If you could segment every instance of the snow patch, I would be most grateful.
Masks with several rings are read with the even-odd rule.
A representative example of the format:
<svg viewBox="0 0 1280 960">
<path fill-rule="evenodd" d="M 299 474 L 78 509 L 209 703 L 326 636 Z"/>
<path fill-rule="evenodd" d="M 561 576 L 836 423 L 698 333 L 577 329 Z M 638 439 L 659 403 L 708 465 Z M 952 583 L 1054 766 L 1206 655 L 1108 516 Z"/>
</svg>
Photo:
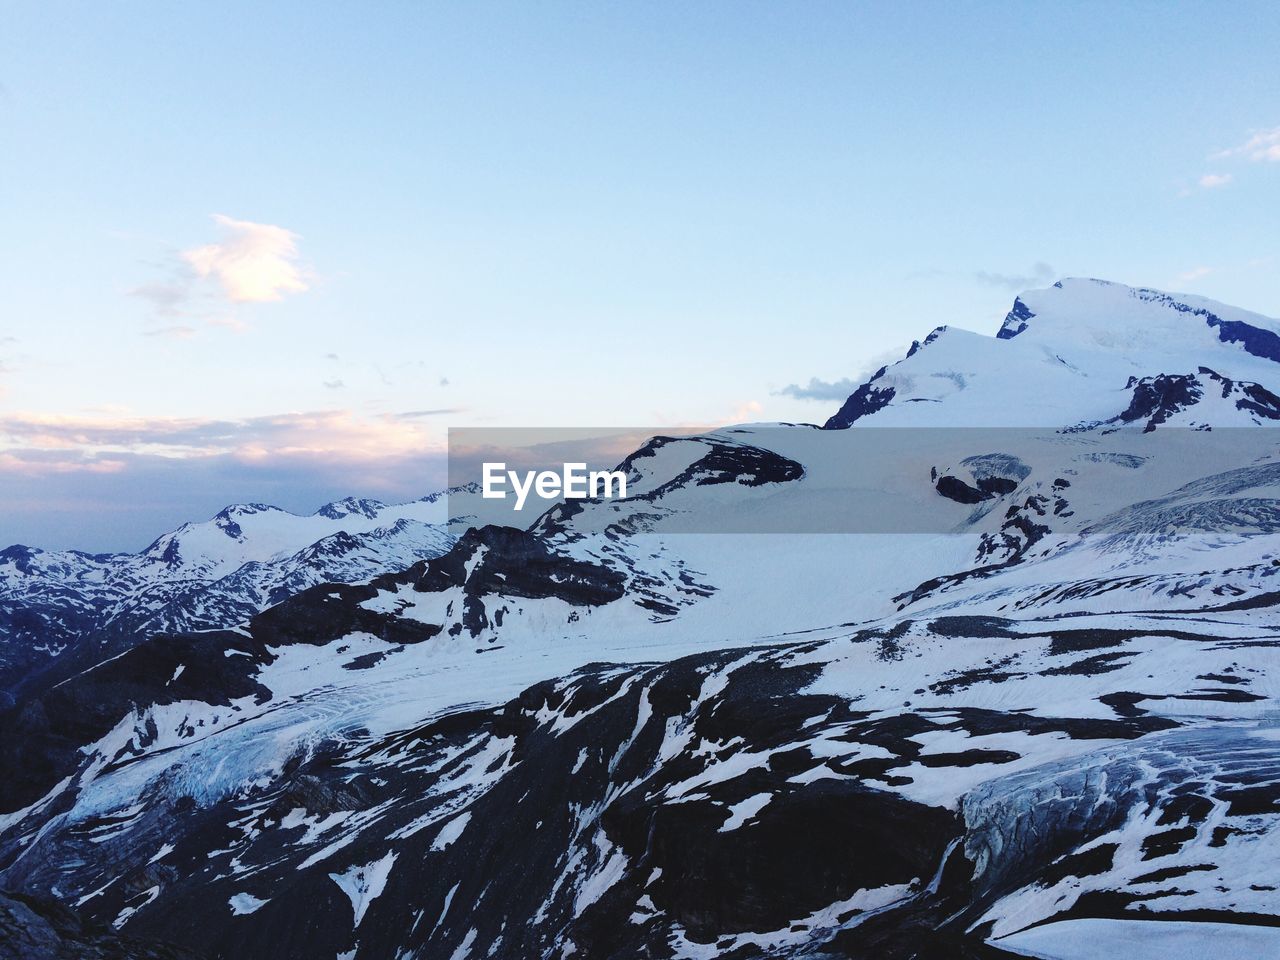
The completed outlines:
<svg viewBox="0 0 1280 960">
<path fill-rule="evenodd" d="M 354 866 L 342 873 L 332 873 L 328 875 L 351 900 L 354 914 L 353 927 L 358 927 L 369 906 L 383 891 L 397 855 L 393 852 L 388 852 L 383 858 L 362 866 Z"/>
</svg>

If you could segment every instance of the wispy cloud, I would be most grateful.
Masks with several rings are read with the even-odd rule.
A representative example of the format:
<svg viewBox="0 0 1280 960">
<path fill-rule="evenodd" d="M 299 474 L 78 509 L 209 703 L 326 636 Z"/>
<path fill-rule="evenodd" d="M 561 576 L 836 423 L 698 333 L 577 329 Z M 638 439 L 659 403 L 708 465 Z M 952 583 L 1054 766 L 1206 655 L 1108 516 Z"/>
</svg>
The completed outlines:
<svg viewBox="0 0 1280 960">
<path fill-rule="evenodd" d="M 236 219 L 216 213 L 212 218 L 226 234 L 222 241 L 183 251 L 181 256 L 199 277 L 215 279 L 221 286 L 227 299 L 234 303 L 268 302 L 281 300 L 287 294 L 305 292 L 309 287 L 297 248 L 298 235 L 280 226 Z"/>
<path fill-rule="evenodd" d="M 234 316 L 218 316 L 209 318 L 205 321 L 209 326 L 221 328 L 229 330 L 235 333 L 242 333 L 248 329 L 248 324 Z"/>
<path fill-rule="evenodd" d="M 14 367 L 11 361 L 14 357 L 12 353 L 7 357 L 0 354 L 0 376 L 6 376 L 14 371 Z M 12 346 L 18 343 L 18 338 L 11 336 L 0 336 L 0 348 L 4 348 Z M 8 392 L 8 386 L 4 383 L 0 381 L 0 397 L 5 396 Z"/>
<path fill-rule="evenodd" d="M 465 412 L 462 408 L 441 408 L 437 409 L 428 409 L 403 412 L 391 415 L 393 418 L 401 420 L 411 420 L 429 417 L 435 417 L 459 414 Z"/>
<path fill-rule="evenodd" d="M 865 358 L 852 377 L 829 382 L 812 376 L 806 385 L 790 384 L 774 392 L 774 395 L 788 396 L 795 399 L 825 402 L 843 402 L 878 371 L 903 359 L 910 350 L 904 345 L 879 352 Z"/>
<path fill-rule="evenodd" d="M 1192 283 L 1210 275 L 1215 272 L 1214 268 L 1202 265 L 1195 267 L 1180 274 L 1176 278 L 1177 282 L 1182 283 Z"/>
<path fill-rule="evenodd" d="M 1280 162 L 1280 126 L 1272 128 L 1250 131 L 1246 140 L 1237 146 L 1216 152 L 1209 156 L 1211 160 L 1242 158 L 1254 162 Z"/>
<path fill-rule="evenodd" d="M 345 387 L 344 381 L 340 379 L 324 380 L 323 382 L 323 386 L 329 389 L 340 389 Z"/>
<path fill-rule="evenodd" d="M 993 286 L 997 286 L 1019 292 L 1032 288 L 1048 285 L 1055 281 L 1057 275 L 1052 266 L 1044 262 L 1036 262 L 1027 274 L 1009 274 L 981 271 L 975 272 L 975 277 L 979 282 Z"/>
<path fill-rule="evenodd" d="M 1231 174 L 1205 174 L 1199 179 L 1198 184 L 1202 189 L 1211 189 L 1223 187 L 1229 184 L 1233 178 Z"/>
<path fill-rule="evenodd" d="M 463 413 L 462 409 L 452 408 L 363 417 L 342 409 L 255 417 L 236 420 L 103 416 L 70 417 L 33 414 L 0 414 L 0 454 L 9 455 L 5 465 L 10 469 L 33 452 L 60 452 L 63 470 L 82 463 L 86 468 L 98 459 L 126 453 L 189 459 L 225 455 L 251 461 L 278 458 L 335 458 L 339 460 L 373 462 L 434 449 L 442 445 L 440 432 L 421 423 L 424 418 Z"/>
<path fill-rule="evenodd" d="M 810 379 L 807 385 L 790 384 L 777 391 L 777 395 L 788 396 L 796 399 L 829 402 L 843 401 L 858 389 L 859 383 L 847 378 L 835 381 L 824 381 L 815 377 Z"/>
<path fill-rule="evenodd" d="M 193 327 L 186 325 L 172 325 L 143 331 L 143 336 L 164 338 L 183 339 L 189 339 L 197 334 L 197 330 Z"/>
<path fill-rule="evenodd" d="M 168 318 L 183 316 L 186 305 L 190 297 L 190 277 L 183 268 L 179 268 L 171 282 L 145 284 L 128 291 L 129 295 L 142 299 L 150 303 L 158 316 Z"/>
<path fill-rule="evenodd" d="M 211 217 L 224 234 L 220 241 L 178 251 L 158 267 L 166 274 L 163 279 L 133 287 L 126 293 L 149 303 L 158 318 L 193 320 L 238 331 L 246 328 L 244 320 L 227 313 L 240 304 L 272 302 L 310 289 L 311 271 L 301 260 L 297 245 L 298 235 L 286 228 L 216 214 Z"/>
</svg>

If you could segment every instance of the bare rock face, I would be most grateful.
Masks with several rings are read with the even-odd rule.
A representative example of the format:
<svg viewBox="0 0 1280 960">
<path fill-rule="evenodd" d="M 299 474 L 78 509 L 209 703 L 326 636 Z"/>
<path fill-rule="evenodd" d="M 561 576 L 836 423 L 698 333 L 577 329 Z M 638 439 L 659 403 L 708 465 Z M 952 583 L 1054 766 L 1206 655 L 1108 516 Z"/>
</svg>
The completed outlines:
<svg viewBox="0 0 1280 960">
<path fill-rule="evenodd" d="M 0 893 L 0 959 L 5 960 L 199 960 L 201 955 L 179 947 L 121 936 L 110 928 L 85 924 L 78 915 L 58 901 L 19 894 L 13 895 Z"/>
</svg>

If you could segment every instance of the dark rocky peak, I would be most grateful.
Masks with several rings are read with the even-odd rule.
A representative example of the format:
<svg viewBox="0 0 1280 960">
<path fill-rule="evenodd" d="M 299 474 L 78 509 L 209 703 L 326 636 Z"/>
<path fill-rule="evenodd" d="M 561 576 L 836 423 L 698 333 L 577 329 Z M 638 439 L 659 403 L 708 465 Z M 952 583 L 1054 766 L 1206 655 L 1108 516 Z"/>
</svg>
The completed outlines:
<svg viewBox="0 0 1280 960">
<path fill-rule="evenodd" d="M 371 519 L 376 518 L 379 512 L 385 508 L 385 504 L 375 499 L 349 497 L 326 504 L 316 511 L 316 515 L 335 520 L 342 519 L 351 515 L 356 515 Z"/>
<path fill-rule="evenodd" d="M 1143 424 L 1143 432 L 1151 432 L 1175 415 L 1198 404 L 1208 395 L 1218 394 L 1222 400 L 1234 400 L 1235 408 L 1251 416 L 1255 423 L 1280 420 L 1280 397 L 1260 384 L 1248 381 L 1238 381 L 1221 375 L 1208 367 L 1200 366 L 1195 374 L 1163 374 L 1144 378 L 1130 377 L 1125 388 L 1132 391 L 1130 403 L 1124 411 L 1105 422 L 1109 424 Z"/>
<path fill-rule="evenodd" d="M 1193 374 L 1175 375 L 1162 374 L 1154 377 L 1130 378 L 1125 388 L 1133 391 L 1129 406 L 1111 421 L 1127 424 L 1145 420 L 1143 432 L 1150 432 L 1174 414 L 1195 405 L 1203 397 L 1203 388 L 1199 380 Z"/>
<path fill-rule="evenodd" d="M 672 491 L 688 487 L 731 483 L 749 486 L 787 482 L 801 478 L 805 472 L 800 464 L 773 452 L 753 445 L 712 435 L 683 437 L 660 436 L 652 438 L 622 461 L 616 469 L 628 475 L 629 500 L 652 502 L 659 500 Z M 630 494 L 631 489 L 645 481 L 644 461 L 655 457 L 659 450 L 674 444 L 695 444 L 705 449 L 694 461 L 677 474 L 643 493 Z"/>
<path fill-rule="evenodd" d="M 846 429 L 858 420 L 875 413 L 889 404 L 897 393 L 892 386 L 876 383 L 885 376 L 888 367 L 881 367 L 867 382 L 863 384 L 849 397 L 836 414 L 827 420 L 823 429 Z"/>
<path fill-rule="evenodd" d="M 12 563 L 20 573 L 32 573 L 31 562 L 35 556 L 42 552 L 38 549 L 28 547 L 21 544 L 14 544 L 0 551 L 0 564 Z"/>
<path fill-rule="evenodd" d="M 318 541 L 297 554 L 298 560 L 304 563 L 318 558 L 340 556 L 359 548 L 362 542 L 359 537 L 350 534 L 344 531 L 340 531 Z"/>
<path fill-rule="evenodd" d="M 528 531 L 510 527 L 488 525 L 468 530 L 448 553 L 411 569 L 419 574 L 414 588 L 423 592 L 438 592 L 460 587 L 464 595 L 464 608 L 460 627 L 465 627 L 474 637 L 490 624 L 480 597 L 493 594 L 530 599 L 558 598 L 574 606 L 598 606 L 623 598 L 627 579 L 622 572 L 603 565 L 555 553 L 542 538 Z"/>
<path fill-rule="evenodd" d="M 1000 329 L 997 333 L 997 339 L 1011 339 L 1027 329 L 1028 323 L 1035 315 L 1020 298 L 1016 298 L 1012 308 L 1006 316 Z"/>
<path fill-rule="evenodd" d="M 215 520 L 225 519 L 232 520 L 268 512 L 284 512 L 279 508 L 268 504 L 258 503 L 247 503 L 228 505 L 215 516 Z"/>
</svg>

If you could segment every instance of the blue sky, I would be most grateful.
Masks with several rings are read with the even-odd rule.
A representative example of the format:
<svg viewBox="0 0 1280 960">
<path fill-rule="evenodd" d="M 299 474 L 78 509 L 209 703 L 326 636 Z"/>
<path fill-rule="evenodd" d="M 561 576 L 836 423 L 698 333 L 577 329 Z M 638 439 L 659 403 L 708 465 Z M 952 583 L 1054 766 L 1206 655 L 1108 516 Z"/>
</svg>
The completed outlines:
<svg viewBox="0 0 1280 960">
<path fill-rule="evenodd" d="M 1273 4 L 334 4 L 17 3 L 5 5 L 0 57 L 0 542 L 133 549 L 175 522 L 210 515 L 227 500 L 270 500 L 300 511 L 346 493 L 405 498 L 431 490 L 446 426 L 718 423 L 747 419 L 823 420 L 838 404 L 838 387 L 943 322 L 993 332 L 1017 290 L 1080 274 L 1201 294 L 1280 316 L 1280 8 Z"/>
</svg>

